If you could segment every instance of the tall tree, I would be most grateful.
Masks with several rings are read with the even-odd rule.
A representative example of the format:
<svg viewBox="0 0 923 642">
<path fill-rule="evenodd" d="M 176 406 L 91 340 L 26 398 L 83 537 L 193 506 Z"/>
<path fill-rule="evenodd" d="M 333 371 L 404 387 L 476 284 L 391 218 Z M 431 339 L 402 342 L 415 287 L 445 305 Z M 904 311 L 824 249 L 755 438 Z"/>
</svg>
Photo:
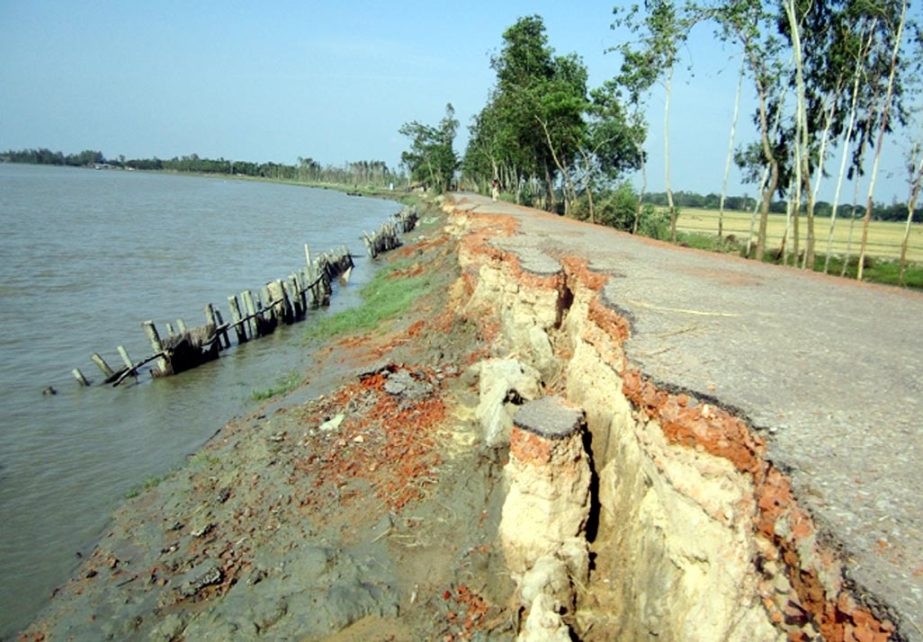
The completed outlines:
<svg viewBox="0 0 923 642">
<path fill-rule="evenodd" d="M 824 267 L 823 272 L 828 273 L 832 252 L 832 243 L 839 210 L 839 206 L 843 184 L 852 145 L 858 109 L 860 90 L 860 82 L 863 77 L 863 61 L 870 46 L 875 29 L 874 25 L 877 19 L 863 20 L 858 21 L 856 31 L 848 33 L 846 51 L 844 55 L 850 59 L 852 86 L 850 93 L 850 99 L 847 110 L 847 123 L 840 142 L 841 156 L 826 244 Z"/>
<path fill-rule="evenodd" d="M 595 222 L 593 192 L 597 183 L 607 186 L 613 186 L 624 172 L 640 168 L 643 162 L 643 142 L 646 132 L 642 121 L 636 113 L 628 116 L 620 100 L 617 83 L 612 79 L 590 93 L 591 98 L 587 113 L 587 132 L 579 152 L 582 163 L 584 190 L 587 196 L 590 221 Z M 640 199 L 635 215 L 636 223 L 630 228 L 636 231 L 640 205 Z"/>
<path fill-rule="evenodd" d="M 738 161 L 746 165 L 767 168 L 767 178 L 761 181 L 761 203 L 755 254 L 756 260 L 762 260 L 765 252 L 769 210 L 773 196 L 779 187 L 782 170 L 780 159 L 783 154 L 777 139 L 773 136 L 774 124 L 783 105 L 782 92 L 782 81 L 781 42 L 775 34 L 774 15 L 767 10 L 759 0 L 732 0 L 718 6 L 712 13 L 721 26 L 723 37 L 737 42 L 741 46 L 748 73 L 754 84 L 758 103 L 755 116 L 760 138 L 757 151 L 751 148 L 747 153 L 738 154 Z M 763 172 L 755 168 L 751 174 L 754 180 Z"/>
<path fill-rule="evenodd" d="M 736 133 L 742 89 L 746 69 L 745 60 L 742 56 L 740 65 L 734 103 L 732 120 L 730 128 L 728 148 L 722 184 L 722 190 L 719 203 L 718 236 L 720 242 L 723 238 L 723 220 L 730 170 L 733 159 Z"/>
<path fill-rule="evenodd" d="M 423 183 L 439 192 L 448 190 L 458 165 L 458 159 L 452 147 L 458 125 L 453 107 L 450 102 L 446 107 L 445 115 L 438 126 L 431 126 L 414 121 L 404 124 L 399 130 L 401 134 L 411 139 L 411 146 L 409 150 L 402 153 L 402 163 L 407 167 L 412 179 Z"/>
<path fill-rule="evenodd" d="M 547 138 L 536 120 L 541 110 L 537 102 L 542 97 L 540 88 L 553 79 L 555 70 L 552 50 L 548 44 L 543 19 L 536 15 L 521 18 L 503 33 L 503 46 L 499 54 L 491 59 L 491 65 L 497 75 L 497 84 L 493 102 L 504 128 L 509 130 L 507 140 L 515 145 L 513 153 L 518 166 L 517 173 L 541 177 L 545 187 L 545 207 L 550 210 L 555 206 L 553 158 L 547 145 Z"/>
<path fill-rule="evenodd" d="M 923 145 L 918 141 L 908 154 L 908 173 L 909 195 L 907 203 L 907 216 L 904 234 L 902 239 L 899 262 L 899 276 L 898 281 L 900 285 L 904 284 L 906 264 L 906 257 L 913 218 L 920 193 L 923 188 Z"/>
<path fill-rule="evenodd" d="M 679 51 L 694 21 L 670 0 L 645 0 L 643 5 L 633 5 L 626 10 L 615 9 L 615 26 L 622 26 L 641 34 L 638 42 L 625 42 L 615 48 L 622 54 L 622 65 L 619 77 L 621 83 L 628 87 L 630 92 L 646 92 L 658 81 L 662 83 L 665 92 L 664 107 L 664 177 L 670 217 L 671 240 L 675 242 L 677 212 L 674 204 L 670 173 L 670 150 L 669 123 L 673 74 Z"/>
<path fill-rule="evenodd" d="M 862 280 L 864 268 L 864 263 L 867 246 L 868 226 L 871 219 L 874 205 L 873 200 L 884 137 L 889 128 L 892 106 L 892 99 L 896 88 L 900 91 L 900 78 L 898 74 L 900 67 L 900 54 L 909 0 L 901 0 L 900 4 L 899 13 L 892 13 L 883 21 L 888 24 L 891 35 L 891 54 L 887 81 L 884 96 L 881 105 L 881 116 L 878 128 L 878 135 L 870 178 L 860 245 L 860 252 L 856 280 Z"/>
</svg>

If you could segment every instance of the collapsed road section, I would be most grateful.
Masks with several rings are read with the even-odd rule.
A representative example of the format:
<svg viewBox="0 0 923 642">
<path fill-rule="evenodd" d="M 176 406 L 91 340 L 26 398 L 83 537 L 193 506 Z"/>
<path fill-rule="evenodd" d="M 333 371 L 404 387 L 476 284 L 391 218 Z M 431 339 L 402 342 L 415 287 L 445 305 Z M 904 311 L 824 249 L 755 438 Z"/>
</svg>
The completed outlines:
<svg viewBox="0 0 923 642">
<path fill-rule="evenodd" d="M 559 387 L 568 401 L 586 413 L 594 472 L 598 477 L 598 523 L 587 529 L 595 567 L 583 597 L 584 618 L 590 615 L 594 596 L 606 594 L 619 610 L 603 619 L 626 639 L 773 639 L 781 631 L 790 639 L 922 639 L 920 615 L 923 611 L 923 504 L 915 489 L 923 441 L 919 423 L 923 342 L 916 327 L 923 314 L 923 297 L 674 248 L 473 196 L 462 196 L 447 205 L 464 231 L 460 259 L 472 293 L 468 304 L 473 318 L 490 319 L 498 342 Z"/>
</svg>

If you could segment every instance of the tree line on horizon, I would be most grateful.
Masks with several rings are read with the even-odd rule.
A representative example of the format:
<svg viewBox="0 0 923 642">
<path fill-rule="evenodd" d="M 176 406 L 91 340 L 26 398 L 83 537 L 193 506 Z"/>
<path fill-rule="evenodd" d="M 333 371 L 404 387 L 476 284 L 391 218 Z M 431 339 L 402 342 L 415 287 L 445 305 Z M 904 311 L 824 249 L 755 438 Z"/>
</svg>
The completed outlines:
<svg viewBox="0 0 923 642">
<path fill-rule="evenodd" d="M 452 151 L 450 137 L 457 125 L 450 105 L 441 124 L 433 127 L 413 121 L 400 130 L 411 139 L 411 149 L 403 159 L 413 178 L 444 189 L 445 185 L 427 177 L 449 176 L 460 167 L 463 181 L 485 193 L 496 180 L 514 200 L 570 216 L 675 239 L 680 206 L 711 207 L 714 199 L 688 206 L 671 186 L 669 122 L 673 74 L 688 49 L 689 33 L 706 28 L 738 54 L 739 68 L 719 210 L 718 237 L 723 239 L 723 211 L 730 208 L 727 186 L 731 164 L 736 164 L 760 196 L 749 204 L 753 219 L 745 253 L 761 261 L 767 253 L 767 220 L 772 211 L 787 216 L 780 252 L 783 262 L 814 270 L 818 249 L 817 217 L 828 216 L 824 272 L 828 269 L 837 218 L 861 212 L 862 231 L 857 278 L 861 279 L 870 221 L 876 218 L 906 221 L 900 259 L 903 272 L 909 235 L 923 181 L 923 130 L 912 120 L 920 105 L 923 50 L 921 27 L 907 16 L 911 0 L 746 0 L 700 1 L 645 0 L 637 5 L 614 7 L 611 25 L 616 35 L 609 50 L 620 58 L 613 76 L 597 87 L 589 87 L 587 68 L 577 54 L 558 55 L 549 44 L 543 19 L 537 15 L 522 17 L 503 32 L 501 48 L 489 62 L 497 77 L 483 108 L 471 121 L 468 147 L 460 157 Z M 884 139 L 899 130 L 912 136 L 906 155 L 908 192 L 906 202 L 885 207 L 873 201 Z M 649 103 L 655 86 L 663 87 L 664 155 L 664 198 L 646 193 Z M 757 141 L 736 141 L 743 87 L 749 87 L 758 104 L 751 118 L 757 129 Z M 832 204 L 817 200 L 820 181 L 836 172 L 836 188 Z M 854 182 L 852 205 L 844 205 L 843 188 L 846 178 Z M 642 185 L 637 191 L 626 182 L 628 172 L 639 171 Z M 867 182 L 864 198 L 860 197 L 860 179 Z M 840 156 L 833 169 L 833 152 Z"/>
<path fill-rule="evenodd" d="M 299 158 L 296 165 L 202 158 L 195 154 L 163 160 L 157 158 L 143 159 L 107 159 L 101 151 L 85 150 L 76 154 L 66 154 L 40 148 L 36 149 L 10 150 L 0 153 L 0 162 L 81 167 L 107 166 L 153 171 L 161 170 L 183 172 L 224 174 L 298 181 L 384 187 L 390 183 L 402 186 L 406 185 L 406 176 L 394 172 L 382 161 L 365 161 L 349 162 L 342 166 L 323 166 L 312 158 Z M 721 195 L 711 192 L 706 194 L 685 190 L 680 190 L 673 193 L 675 207 L 717 210 L 721 208 Z M 895 202 L 890 205 L 875 203 L 872 219 L 883 221 L 902 221 L 906 214 L 904 205 Z M 759 203 L 752 196 L 728 196 L 724 200 L 724 208 L 730 211 L 749 212 Z M 668 205 L 668 194 L 664 192 L 652 192 L 645 195 L 646 203 L 663 208 Z M 833 213 L 831 203 L 817 200 L 814 213 L 820 217 L 830 217 Z M 859 209 L 851 205 L 841 204 L 838 208 L 838 217 L 853 216 Z M 784 200 L 775 200 L 770 206 L 771 213 L 784 214 L 788 205 Z M 923 207 L 917 207 L 915 217 L 923 220 Z M 454 176 L 447 174 L 439 179 L 448 184 Z M 457 166 L 457 159 L 448 165 Z"/>
<path fill-rule="evenodd" d="M 34 149 L 10 150 L 0 153 L 0 162 L 83 167 L 109 166 L 115 168 L 154 171 L 168 171 L 253 177 L 293 181 L 384 187 L 390 184 L 400 185 L 407 181 L 403 175 L 392 170 L 382 161 L 362 161 L 348 162 L 341 166 L 323 165 L 311 158 L 299 157 L 296 164 L 269 162 L 258 163 L 249 161 L 204 158 L 194 154 L 168 159 L 151 158 L 127 159 L 122 155 L 114 159 L 107 159 L 101 151 L 85 150 L 77 154 L 65 154 L 44 148 Z"/>
</svg>

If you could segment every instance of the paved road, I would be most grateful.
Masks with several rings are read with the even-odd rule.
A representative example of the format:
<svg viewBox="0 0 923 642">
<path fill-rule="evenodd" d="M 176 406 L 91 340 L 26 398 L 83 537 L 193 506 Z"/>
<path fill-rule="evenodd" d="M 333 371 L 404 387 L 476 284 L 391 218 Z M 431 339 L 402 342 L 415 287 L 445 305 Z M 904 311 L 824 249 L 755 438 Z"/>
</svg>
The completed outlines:
<svg viewBox="0 0 923 642">
<path fill-rule="evenodd" d="M 550 257 L 566 254 L 587 258 L 592 269 L 612 276 L 604 290 L 605 300 L 631 315 L 634 331 L 626 347 L 628 359 L 656 381 L 715 397 L 720 403 L 735 408 L 768 438 L 770 458 L 790 473 L 799 501 L 810 510 L 823 530 L 834 535 L 847 554 L 847 573 L 860 585 L 894 609 L 903 620 L 902 632 L 914 640 L 923 640 L 923 294 L 870 285 L 676 247 L 464 193 L 454 197 L 479 212 L 510 214 L 521 222 L 520 234 L 495 243 L 518 254 L 526 267 L 546 272 Z"/>
</svg>

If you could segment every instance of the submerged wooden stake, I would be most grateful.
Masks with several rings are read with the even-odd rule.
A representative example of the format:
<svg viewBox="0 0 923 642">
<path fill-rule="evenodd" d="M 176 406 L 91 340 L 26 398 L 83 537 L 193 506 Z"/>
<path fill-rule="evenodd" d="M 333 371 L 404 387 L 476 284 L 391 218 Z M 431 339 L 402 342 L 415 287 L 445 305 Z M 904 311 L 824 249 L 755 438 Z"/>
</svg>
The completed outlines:
<svg viewBox="0 0 923 642">
<path fill-rule="evenodd" d="M 127 368 L 131 369 L 134 365 L 128 353 L 124 346 L 120 345 L 116 348 L 123 362 Z"/>
<path fill-rule="evenodd" d="M 248 340 L 246 328 L 249 324 L 245 322 L 243 322 L 238 300 L 235 295 L 232 295 L 227 297 L 232 320 L 239 344 L 245 343 Z"/>
<path fill-rule="evenodd" d="M 248 323 L 250 330 L 249 334 L 251 338 L 256 338 L 259 336 L 256 315 L 257 312 L 252 293 L 249 289 L 243 291 L 241 295 L 249 318 Z"/>
<path fill-rule="evenodd" d="M 77 382 L 82 386 L 89 386 L 90 383 L 85 377 L 79 368 L 75 368 L 71 371 Z"/>
<path fill-rule="evenodd" d="M 217 333 L 217 329 L 219 324 L 214 306 L 210 303 L 205 305 L 204 310 L 207 327 L 214 328 L 216 333 L 218 336 L 218 350 L 225 348 L 224 343 L 221 338 L 220 333 Z"/>
<path fill-rule="evenodd" d="M 112 369 L 98 353 L 93 353 L 90 357 L 94 364 L 100 369 L 103 374 L 107 379 L 113 377 L 115 374 L 114 370 Z"/>
<path fill-rule="evenodd" d="M 219 337 L 224 349 L 229 349 L 231 345 L 227 330 L 227 326 L 225 325 L 223 317 L 219 309 L 215 309 L 215 316 L 217 323 L 217 329 Z"/>
<path fill-rule="evenodd" d="M 158 333 L 153 321 L 147 319 L 142 325 L 147 336 L 151 344 L 152 349 L 155 355 L 163 353 L 163 349 L 159 334 Z M 166 373 L 168 368 L 168 363 L 166 359 L 161 356 L 157 360 L 157 369 L 162 373 Z"/>
</svg>

